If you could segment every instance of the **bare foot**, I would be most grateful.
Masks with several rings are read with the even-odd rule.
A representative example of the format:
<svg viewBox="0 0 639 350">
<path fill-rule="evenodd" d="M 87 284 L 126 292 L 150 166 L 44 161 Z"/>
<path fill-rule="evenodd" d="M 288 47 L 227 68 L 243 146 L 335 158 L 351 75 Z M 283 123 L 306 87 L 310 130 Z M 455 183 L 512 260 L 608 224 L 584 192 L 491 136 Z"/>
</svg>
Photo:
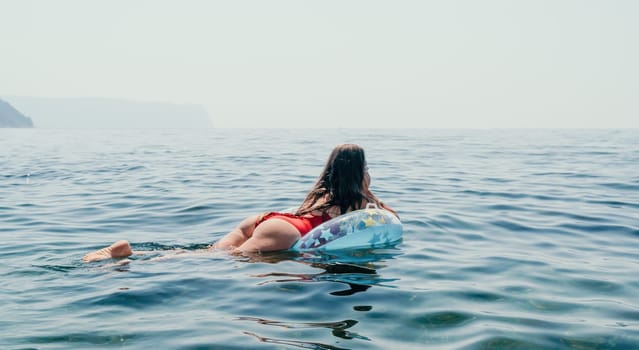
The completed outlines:
<svg viewBox="0 0 639 350">
<path fill-rule="evenodd" d="M 114 243 L 108 247 L 92 252 L 87 254 L 82 258 L 83 262 L 90 262 L 114 258 L 126 257 L 133 254 L 129 242 L 125 240 L 121 240 Z"/>
</svg>

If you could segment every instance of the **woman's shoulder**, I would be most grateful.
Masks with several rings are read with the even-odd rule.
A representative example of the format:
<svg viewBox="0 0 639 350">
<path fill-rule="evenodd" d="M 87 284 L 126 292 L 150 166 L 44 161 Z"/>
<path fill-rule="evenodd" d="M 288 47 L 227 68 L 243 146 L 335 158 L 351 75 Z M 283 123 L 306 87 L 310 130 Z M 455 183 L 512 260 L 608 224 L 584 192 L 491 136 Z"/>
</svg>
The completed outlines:
<svg viewBox="0 0 639 350">
<path fill-rule="evenodd" d="M 320 210 L 315 210 L 310 213 L 310 215 L 318 217 L 327 216 L 331 218 L 338 217 L 341 213 L 339 206 L 330 206 L 330 207 Z"/>
<path fill-rule="evenodd" d="M 340 215 L 341 215 L 341 209 L 338 207 L 340 206 L 332 206 L 326 209 L 325 213 L 326 214 L 332 218 L 336 217 Z"/>
<path fill-rule="evenodd" d="M 348 213 L 357 210 L 366 208 L 367 203 L 368 202 L 364 201 L 357 207 L 349 207 L 346 211 L 345 213 L 342 213 L 341 209 L 338 205 L 334 205 L 327 208 L 322 212 L 314 213 L 314 215 L 327 215 L 333 218 L 340 216 L 340 215 Z"/>
</svg>

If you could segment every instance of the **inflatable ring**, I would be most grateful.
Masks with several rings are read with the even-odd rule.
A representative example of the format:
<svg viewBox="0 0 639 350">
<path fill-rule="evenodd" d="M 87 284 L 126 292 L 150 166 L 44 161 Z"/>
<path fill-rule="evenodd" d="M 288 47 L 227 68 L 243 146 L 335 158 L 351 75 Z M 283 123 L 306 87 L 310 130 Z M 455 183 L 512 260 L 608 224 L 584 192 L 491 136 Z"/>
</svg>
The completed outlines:
<svg viewBox="0 0 639 350">
<path fill-rule="evenodd" d="M 374 203 L 369 203 L 365 209 L 357 210 L 341 215 L 323 223 L 314 228 L 295 243 L 290 249 L 294 251 L 325 250 L 359 249 L 364 248 L 371 248 L 390 245 L 399 242 L 402 238 L 403 229 L 400 220 L 390 212 L 379 208 Z"/>
</svg>

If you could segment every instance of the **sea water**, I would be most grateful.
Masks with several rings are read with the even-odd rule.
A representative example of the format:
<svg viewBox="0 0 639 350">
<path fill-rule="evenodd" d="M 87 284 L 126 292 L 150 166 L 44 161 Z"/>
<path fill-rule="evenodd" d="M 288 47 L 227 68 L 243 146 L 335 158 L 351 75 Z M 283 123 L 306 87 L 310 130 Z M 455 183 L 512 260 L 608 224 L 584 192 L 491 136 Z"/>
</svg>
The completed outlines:
<svg viewBox="0 0 639 350">
<path fill-rule="evenodd" d="M 0 349 L 73 349 L 102 348 L 163 349 L 639 349 L 639 130 L 86 130 L 0 129 Z M 247 257 L 198 250 L 222 237 L 247 215 L 298 206 L 318 176 L 331 149 L 339 143 L 358 143 L 365 148 L 375 194 L 398 211 L 404 226 L 404 240 L 395 246 L 330 254 L 273 253 Z M 129 259 L 82 263 L 82 255 L 121 239 L 128 239 L 136 250 L 146 253 Z"/>
</svg>

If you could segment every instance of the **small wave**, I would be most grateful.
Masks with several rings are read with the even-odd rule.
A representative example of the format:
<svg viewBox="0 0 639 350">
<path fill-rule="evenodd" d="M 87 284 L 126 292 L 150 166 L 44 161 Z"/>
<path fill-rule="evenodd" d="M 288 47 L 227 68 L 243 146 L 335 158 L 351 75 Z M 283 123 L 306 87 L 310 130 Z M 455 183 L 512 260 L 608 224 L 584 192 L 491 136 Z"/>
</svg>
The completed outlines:
<svg viewBox="0 0 639 350">
<path fill-rule="evenodd" d="M 621 183 L 602 183 L 598 185 L 600 186 L 621 191 L 636 191 L 634 192 L 639 191 L 639 184 Z"/>
<path fill-rule="evenodd" d="M 435 312 L 431 312 L 408 318 L 407 323 L 412 327 L 422 327 L 429 330 L 455 328 L 465 325 L 477 319 L 477 317 L 470 313 L 458 311 L 437 311 Z"/>
<path fill-rule="evenodd" d="M 168 303 L 177 303 L 185 298 L 192 298 L 196 300 L 205 296 L 210 296 L 211 291 L 222 290 L 227 281 L 202 278 L 185 278 L 183 279 L 168 280 L 159 284 L 146 286 L 140 289 L 121 288 L 116 291 L 112 291 L 102 295 L 85 298 L 72 302 L 74 306 L 82 308 L 87 307 L 94 307 L 117 306 L 139 310 L 148 308 L 159 307 Z"/>
<path fill-rule="evenodd" d="M 524 211 L 527 209 L 520 206 L 509 204 L 491 204 L 483 207 L 483 209 L 491 211 Z"/>
<path fill-rule="evenodd" d="M 507 298 L 503 295 L 498 293 L 478 290 L 469 290 L 467 291 L 452 291 L 447 294 L 453 297 L 466 301 L 479 302 L 496 302 L 505 300 Z"/>
<path fill-rule="evenodd" d="M 527 196 L 526 194 L 511 192 L 486 191 L 470 190 L 462 190 L 461 193 L 463 194 L 477 196 L 482 197 L 489 196 L 494 197 L 498 197 L 512 199 L 517 199 L 526 198 Z"/>
<path fill-rule="evenodd" d="M 500 184 L 507 183 L 511 183 L 515 181 L 511 179 L 502 178 L 488 177 L 489 178 L 484 178 L 480 180 L 487 182 L 500 183 Z M 460 179 L 460 181 L 464 181 L 462 180 Z"/>
<path fill-rule="evenodd" d="M 535 210 L 535 213 L 543 217 L 547 216 L 548 217 L 562 217 L 573 220 L 591 222 L 609 222 L 610 218 L 598 216 L 586 215 L 579 213 L 565 211 L 553 210 L 541 209 L 537 209 L 539 210 Z"/>
<path fill-rule="evenodd" d="M 39 268 L 50 271 L 57 272 L 68 272 L 70 271 L 78 268 L 78 266 L 62 265 L 31 265 L 34 267 Z"/>
<path fill-rule="evenodd" d="M 520 338 L 512 336 L 488 336 L 459 349 L 468 350 L 476 350 L 474 349 L 490 350 L 519 349 L 542 350 L 553 348 L 547 346 L 550 345 L 538 340 L 528 339 L 524 339 L 530 337 L 524 337 Z"/>
<path fill-rule="evenodd" d="M 443 214 L 430 218 L 427 223 L 436 227 L 445 228 L 450 231 L 457 231 L 462 230 L 471 231 L 475 231 L 479 229 L 479 225 L 476 223 L 469 220 L 465 220 L 464 216 L 458 215 Z"/>
<path fill-rule="evenodd" d="M 639 229 L 630 226 L 622 225 L 606 224 L 608 225 L 600 224 L 596 225 L 592 224 L 588 225 L 584 224 L 572 223 L 562 223 L 557 226 L 565 230 L 577 232 L 605 233 L 620 234 L 627 234 L 632 235 L 639 236 Z"/>
<path fill-rule="evenodd" d="M 541 228 L 523 224 L 519 222 L 515 222 L 511 220 L 507 220 L 501 219 L 503 220 L 496 220 L 490 221 L 490 224 L 497 227 L 506 229 L 506 230 L 514 232 L 529 232 L 527 233 L 543 232 L 547 230 L 542 228 Z"/>
<path fill-rule="evenodd" d="M 204 211 L 213 210 L 214 208 L 213 206 L 209 205 L 195 205 L 189 207 L 177 210 L 177 213 L 187 213 Z"/>
<path fill-rule="evenodd" d="M 639 209 L 639 203 L 628 202 L 624 201 L 608 200 L 588 200 L 584 202 L 587 203 L 600 205 L 603 205 L 615 208 L 621 208 L 628 207 L 632 208 Z"/>
<path fill-rule="evenodd" d="M 27 343 L 34 344 L 42 344 L 48 346 L 58 343 L 65 344 L 65 349 L 72 344 L 100 345 L 101 346 L 109 345 L 116 346 L 122 346 L 135 339 L 140 338 L 139 334 L 133 333 L 123 333 L 119 332 L 111 334 L 105 331 L 104 332 L 70 333 L 54 335 L 34 336 L 28 337 L 24 339 Z"/>
<path fill-rule="evenodd" d="M 623 287 L 621 284 L 605 280 L 599 279 L 579 278 L 576 278 L 565 281 L 575 287 L 581 292 L 586 293 L 595 293 L 594 295 L 604 293 L 602 294 L 612 293 L 620 291 Z M 594 294 L 587 294 L 592 295 Z"/>
<path fill-rule="evenodd" d="M 540 172 L 531 174 L 533 176 L 556 176 L 570 178 L 580 178 L 591 179 L 600 178 L 601 176 L 593 174 L 578 172 Z"/>
</svg>

